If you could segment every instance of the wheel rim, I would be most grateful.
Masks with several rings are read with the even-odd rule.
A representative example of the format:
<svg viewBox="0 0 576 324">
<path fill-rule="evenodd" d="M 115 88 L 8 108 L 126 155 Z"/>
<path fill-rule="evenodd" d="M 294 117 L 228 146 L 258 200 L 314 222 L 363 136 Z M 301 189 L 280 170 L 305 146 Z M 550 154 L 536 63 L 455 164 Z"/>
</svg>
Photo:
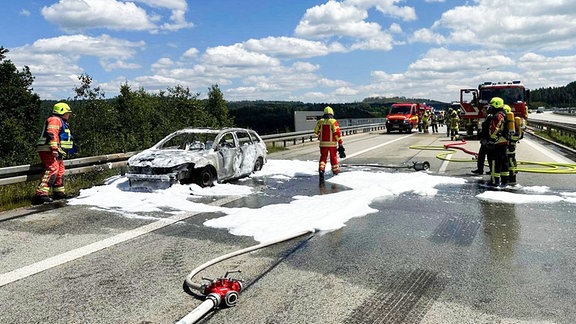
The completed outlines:
<svg viewBox="0 0 576 324">
<path fill-rule="evenodd" d="M 200 174 L 199 181 L 201 186 L 204 187 L 208 187 L 213 185 L 213 176 L 210 170 L 208 169 L 203 169 Z"/>
</svg>

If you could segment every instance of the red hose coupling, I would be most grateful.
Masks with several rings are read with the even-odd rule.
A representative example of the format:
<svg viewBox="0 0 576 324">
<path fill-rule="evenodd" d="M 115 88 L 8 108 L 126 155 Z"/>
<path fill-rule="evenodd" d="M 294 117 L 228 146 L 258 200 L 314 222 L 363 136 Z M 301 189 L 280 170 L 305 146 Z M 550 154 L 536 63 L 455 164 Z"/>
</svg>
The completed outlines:
<svg viewBox="0 0 576 324">
<path fill-rule="evenodd" d="M 242 289 L 242 283 L 240 280 L 228 278 L 228 272 L 224 278 L 219 278 L 214 280 L 209 284 L 204 287 L 204 295 L 218 295 L 220 298 L 220 306 L 232 307 L 236 305 L 239 295 Z"/>
</svg>

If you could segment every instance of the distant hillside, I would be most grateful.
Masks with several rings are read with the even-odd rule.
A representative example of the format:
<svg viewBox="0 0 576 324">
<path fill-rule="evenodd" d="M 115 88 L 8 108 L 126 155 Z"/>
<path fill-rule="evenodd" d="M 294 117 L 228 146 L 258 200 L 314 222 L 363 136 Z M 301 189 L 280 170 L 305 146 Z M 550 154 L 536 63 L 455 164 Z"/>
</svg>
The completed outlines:
<svg viewBox="0 0 576 324">
<path fill-rule="evenodd" d="M 562 87 L 552 87 L 535 89 L 531 90 L 531 96 L 530 105 L 534 107 L 540 106 L 553 107 L 576 107 L 576 80 Z"/>
</svg>

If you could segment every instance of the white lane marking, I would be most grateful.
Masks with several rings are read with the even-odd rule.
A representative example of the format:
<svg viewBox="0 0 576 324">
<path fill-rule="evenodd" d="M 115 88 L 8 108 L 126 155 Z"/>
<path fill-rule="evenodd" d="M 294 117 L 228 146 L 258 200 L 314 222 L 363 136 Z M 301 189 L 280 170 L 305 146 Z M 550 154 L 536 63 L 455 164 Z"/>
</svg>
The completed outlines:
<svg viewBox="0 0 576 324">
<path fill-rule="evenodd" d="M 72 261 L 109 247 L 119 244 L 164 227 L 168 226 L 196 215 L 202 213 L 200 212 L 176 215 L 154 222 L 94 243 L 69 251 L 60 254 L 6 273 L 0 275 L 0 287 L 16 281 L 33 275 L 68 262 Z M 240 198 L 239 196 L 231 196 L 214 201 L 208 205 L 221 206 L 227 203 L 231 202 Z"/>
<path fill-rule="evenodd" d="M 452 158 L 453 154 L 449 154 L 445 156 L 446 160 L 443 161 L 439 170 L 439 174 L 441 174 L 445 173 L 446 170 L 450 161 L 448 161 Z"/>
<path fill-rule="evenodd" d="M 346 158 L 340 159 L 340 161 L 343 161 L 349 158 L 357 156 L 370 151 L 387 145 L 404 139 L 415 135 L 415 133 L 395 139 L 381 144 L 364 150 L 348 155 L 347 156 Z"/>
<path fill-rule="evenodd" d="M 560 163 L 566 163 L 571 164 L 575 163 L 575 162 L 560 155 L 556 153 L 536 142 L 529 139 L 524 139 L 519 142 L 520 144 L 525 143 L 546 156 L 554 160 L 555 162 Z"/>
</svg>

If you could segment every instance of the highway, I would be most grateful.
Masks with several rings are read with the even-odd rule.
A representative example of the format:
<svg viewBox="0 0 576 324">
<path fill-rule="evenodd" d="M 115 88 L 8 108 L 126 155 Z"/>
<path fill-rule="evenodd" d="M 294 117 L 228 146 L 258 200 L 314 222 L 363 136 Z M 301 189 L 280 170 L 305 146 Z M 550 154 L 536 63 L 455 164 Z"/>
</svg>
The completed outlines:
<svg viewBox="0 0 576 324">
<path fill-rule="evenodd" d="M 518 146 L 517 158 L 528 171 L 519 173 L 518 182 L 525 188 L 546 188 L 546 196 L 558 198 L 554 203 L 543 203 L 541 195 L 534 195 L 535 202 L 505 203 L 479 199 L 485 189 L 477 185 L 480 178 L 468 173 L 476 167 L 472 156 L 460 150 L 448 152 L 439 148 L 450 142 L 441 126 L 439 134 L 403 134 L 379 132 L 349 136 L 344 139 L 348 157 L 341 162 L 343 173 L 358 170 L 373 172 L 416 173 L 410 168 L 387 168 L 381 166 L 411 166 L 414 162 L 429 161 L 431 175 L 466 179 L 465 185 L 441 185 L 434 196 L 406 193 L 372 201 L 370 205 L 376 212 L 349 220 L 341 229 L 301 237 L 225 261 L 205 270 L 201 276 L 215 278 L 230 270 L 240 269 L 245 285 L 236 307 L 213 311 L 200 322 L 206 323 L 576 323 L 576 262 L 575 174 L 556 172 L 534 163 L 575 163 L 570 156 L 528 135 Z M 200 264 L 224 254 L 257 244 L 251 237 L 231 235 L 228 231 L 204 226 L 205 221 L 223 216 L 217 212 L 194 212 L 179 214 L 161 211 L 128 217 L 89 206 L 72 205 L 54 209 L 23 209 L 0 214 L 0 323 L 175 323 L 201 303 L 183 291 L 182 284 L 189 272 Z M 217 197 L 205 200 L 208 205 L 259 209 L 267 205 L 289 202 L 296 196 L 311 196 L 344 192 L 349 189 L 332 183 L 330 174 L 324 186 L 320 186 L 315 176 L 301 176 L 286 180 L 255 178 L 241 183 L 258 189 L 255 194 L 242 197 Z M 319 159 L 317 143 L 306 143 L 270 155 L 268 159 L 310 161 Z M 477 152 L 478 142 L 472 141 L 460 145 Z M 501 192 L 512 201 L 518 192 Z M 519 192 L 525 200 L 532 192 Z M 436 157 L 445 152 L 444 160 Z M 532 172 L 540 167 L 544 172 Z"/>
</svg>

